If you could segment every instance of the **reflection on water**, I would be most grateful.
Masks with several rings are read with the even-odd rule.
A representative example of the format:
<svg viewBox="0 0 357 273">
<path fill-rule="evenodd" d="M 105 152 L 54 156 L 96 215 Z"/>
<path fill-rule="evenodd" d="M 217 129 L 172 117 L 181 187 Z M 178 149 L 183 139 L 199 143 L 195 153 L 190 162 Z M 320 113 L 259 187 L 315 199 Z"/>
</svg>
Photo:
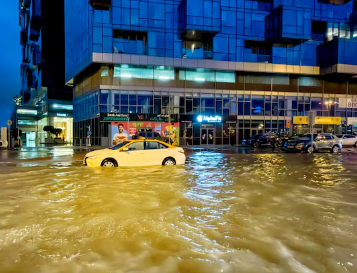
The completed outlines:
<svg viewBox="0 0 357 273">
<path fill-rule="evenodd" d="M 188 165 L 180 167 L 160 167 L 107 169 L 82 167 L 80 162 L 58 161 L 42 163 L 31 162 L 14 165 L 0 166 L 0 272 L 195 272 L 356 272 L 357 260 L 357 204 L 357 176 L 354 155 L 333 155 L 327 154 L 305 155 L 296 154 L 232 155 L 202 152 L 190 155 Z"/>
</svg>

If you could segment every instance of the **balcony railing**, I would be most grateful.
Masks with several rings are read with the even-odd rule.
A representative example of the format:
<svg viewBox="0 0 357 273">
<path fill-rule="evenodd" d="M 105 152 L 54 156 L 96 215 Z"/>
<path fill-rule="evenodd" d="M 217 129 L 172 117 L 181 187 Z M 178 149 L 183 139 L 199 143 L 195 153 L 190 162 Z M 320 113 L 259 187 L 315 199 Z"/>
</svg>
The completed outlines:
<svg viewBox="0 0 357 273">
<path fill-rule="evenodd" d="M 183 49 L 182 54 L 186 59 L 213 59 L 213 52 L 208 50 L 203 50 L 202 48 L 200 49 L 195 49 L 193 53 L 192 52 L 191 50 Z"/>
<path fill-rule="evenodd" d="M 272 59 L 271 55 L 260 55 L 259 53 L 258 58 L 258 62 L 263 63 L 272 63 Z"/>
<path fill-rule="evenodd" d="M 143 46 L 143 42 L 129 41 L 129 42 L 126 40 L 113 39 L 113 52 L 115 53 L 122 54 L 141 55 L 147 55 L 147 47 L 145 46 Z"/>
<path fill-rule="evenodd" d="M 325 41 L 327 40 L 326 35 L 318 33 L 312 33 L 311 36 L 311 40 L 316 41 Z"/>
<path fill-rule="evenodd" d="M 244 57 L 244 61 L 246 62 L 250 62 L 267 63 L 272 63 L 272 57 L 271 55 L 253 54 L 245 54 Z"/>
<path fill-rule="evenodd" d="M 211 51 L 203 51 L 203 59 L 213 59 L 213 52 Z"/>
</svg>

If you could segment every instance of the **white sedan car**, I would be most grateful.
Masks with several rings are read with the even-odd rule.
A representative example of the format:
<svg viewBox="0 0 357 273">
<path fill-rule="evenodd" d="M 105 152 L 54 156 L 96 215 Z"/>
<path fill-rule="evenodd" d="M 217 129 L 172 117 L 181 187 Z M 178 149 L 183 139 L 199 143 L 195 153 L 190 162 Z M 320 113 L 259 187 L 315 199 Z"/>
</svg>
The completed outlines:
<svg viewBox="0 0 357 273">
<path fill-rule="evenodd" d="M 348 134 L 337 134 L 336 136 L 341 139 L 342 143 L 342 144 L 345 148 L 345 146 L 350 146 L 357 147 L 357 136 Z"/>
<path fill-rule="evenodd" d="M 130 141 L 126 141 L 111 148 L 94 151 L 86 154 L 83 163 L 84 165 L 94 167 L 101 167 L 136 166 L 166 165 L 179 165 L 185 163 L 186 157 L 183 149 L 171 145 L 157 140 L 132 140 Z"/>
</svg>

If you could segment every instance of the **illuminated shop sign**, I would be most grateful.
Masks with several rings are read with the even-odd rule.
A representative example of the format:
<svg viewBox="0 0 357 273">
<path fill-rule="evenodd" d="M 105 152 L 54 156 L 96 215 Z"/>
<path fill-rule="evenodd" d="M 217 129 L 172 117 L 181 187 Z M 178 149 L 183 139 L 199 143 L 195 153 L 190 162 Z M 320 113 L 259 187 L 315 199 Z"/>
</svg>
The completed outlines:
<svg viewBox="0 0 357 273">
<path fill-rule="evenodd" d="M 36 125 L 36 121 L 28 120 L 18 120 L 18 125 Z"/>
<path fill-rule="evenodd" d="M 53 104 L 53 106 L 55 109 L 64 110 L 68 110 L 73 111 L 73 105 L 67 105 L 57 104 Z"/>
<path fill-rule="evenodd" d="M 197 121 L 201 123 L 201 122 L 204 123 L 221 123 L 222 121 L 222 117 L 220 116 L 212 116 L 200 115 L 197 117 Z"/>
<path fill-rule="evenodd" d="M 106 113 L 105 116 L 102 117 L 102 121 L 111 121 L 109 122 L 114 121 L 114 122 L 117 121 L 129 121 L 129 114 L 125 114 L 111 113 Z"/>
<path fill-rule="evenodd" d="M 58 116 L 56 117 L 68 117 L 68 114 L 60 113 L 55 114 Z"/>
<path fill-rule="evenodd" d="M 101 113 L 101 121 L 104 122 L 119 122 L 134 121 L 132 122 L 138 121 L 138 122 L 142 121 L 163 122 L 168 122 L 169 120 L 169 115 L 163 114 L 136 114 L 132 113 L 132 114 L 111 113 Z M 170 121 L 172 122 L 176 122 L 178 121 L 178 117 L 175 113 L 171 117 Z"/>
<path fill-rule="evenodd" d="M 30 115 L 37 115 L 37 110 L 21 109 L 17 109 L 17 113 L 19 114 Z"/>
<path fill-rule="evenodd" d="M 164 122 L 168 122 L 169 120 L 169 115 L 155 115 L 157 116 L 153 116 L 149 117 L 150 122 L 151 121 Z M 172 116 L 171 120 L 172 118 L 172 121 L 175 120 Z"/>
</svg>

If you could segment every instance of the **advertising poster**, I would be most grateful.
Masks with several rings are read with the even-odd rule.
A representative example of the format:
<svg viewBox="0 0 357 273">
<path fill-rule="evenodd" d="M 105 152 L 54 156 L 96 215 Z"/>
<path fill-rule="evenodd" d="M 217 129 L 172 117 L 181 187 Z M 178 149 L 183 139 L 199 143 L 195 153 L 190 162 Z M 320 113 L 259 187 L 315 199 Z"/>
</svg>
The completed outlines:
<svg viewBox="0 0 357 273">
<path fill-rule="evenodd" d="M 167 122 L 138 121 L 134 122 L 129 122 L 125 121 L 123 122 L 111 122 L 112 136 L 112 145 L 116 145 L 126 140 L 131 139 L 133 135 L 136 135 L 139 129 L 150 129 L 154 132 L 159 133 L 161 137 L 170 138 L 173 145 L 179 145 L 179 123 L 177 122 L 171 125 Z"/>
</svg>

